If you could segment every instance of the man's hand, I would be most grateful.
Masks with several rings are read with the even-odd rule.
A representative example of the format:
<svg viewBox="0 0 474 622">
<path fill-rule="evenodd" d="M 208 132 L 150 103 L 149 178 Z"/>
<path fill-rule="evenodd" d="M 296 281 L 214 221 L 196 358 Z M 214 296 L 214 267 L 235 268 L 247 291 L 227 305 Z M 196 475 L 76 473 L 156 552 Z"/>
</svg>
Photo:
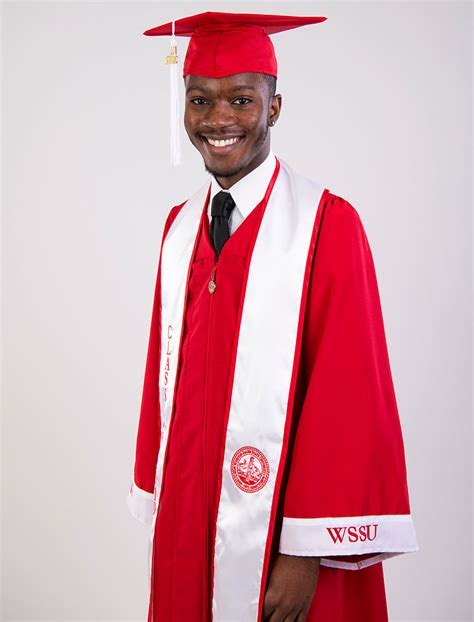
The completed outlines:
<svg viewBox="0 0 474 622">
<path fill-rule="evenodd" d="M 303 622 L 310 607 L 319 575 L 320 557 L 295 556 L 278 553 L 271 571 L 268 587 L 264 598 L 263 615 L 264 622 Z"/>
</svg>

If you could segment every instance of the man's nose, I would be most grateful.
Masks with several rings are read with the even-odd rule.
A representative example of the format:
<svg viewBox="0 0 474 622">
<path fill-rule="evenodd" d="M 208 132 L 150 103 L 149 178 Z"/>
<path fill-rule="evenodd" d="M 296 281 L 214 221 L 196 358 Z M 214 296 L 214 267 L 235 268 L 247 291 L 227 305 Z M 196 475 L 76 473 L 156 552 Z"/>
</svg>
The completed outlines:
<svg viewBox="0 0 474 622">
<path fill-rule="evenodd" d="M 236 121 L 236 115 L 230 104 L 227 102 L 216 102 L 210 106 L 206 115 L 203 121 L 204 125 L 210 128 L 221 128 L 234 125 Z"/>
</svg>

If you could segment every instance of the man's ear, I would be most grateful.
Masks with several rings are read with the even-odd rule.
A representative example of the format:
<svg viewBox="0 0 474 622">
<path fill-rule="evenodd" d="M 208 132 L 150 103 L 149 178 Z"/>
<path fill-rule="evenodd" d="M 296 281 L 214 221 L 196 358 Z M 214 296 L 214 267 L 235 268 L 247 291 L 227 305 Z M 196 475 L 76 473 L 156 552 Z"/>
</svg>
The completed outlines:
<svg viewBox="0 0 474 622">
<path fill-rule="evenodd" d="M 282 98 L 281 94 L 275 94 L 272 98 L 272 100 L 270 106 L 271 115 L 275 122 L 276 122 L 280 114 L 281 110 L 282 102 Z"/>
</svg>

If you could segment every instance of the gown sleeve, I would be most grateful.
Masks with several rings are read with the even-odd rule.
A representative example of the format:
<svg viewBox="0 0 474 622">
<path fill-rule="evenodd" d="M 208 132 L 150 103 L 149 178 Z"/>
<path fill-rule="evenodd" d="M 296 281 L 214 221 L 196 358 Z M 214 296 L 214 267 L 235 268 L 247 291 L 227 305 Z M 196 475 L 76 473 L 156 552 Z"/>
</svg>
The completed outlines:
<svg viewBox="0 0 474 622">
<path fill-rule="evenodd" d="M 141 522 L 151 525 L 153 516 L 154 493 L 157 459 L 160 446 L 161 430 L 161 423 L 159 397 L 159 378 L 161 343 L 161 253 L 164 240 L 175 217 L 183 204 L 173 208 L 168 215 L 163 230 L 154 294 L 146 362 L 140 412 L 138 420 L 138 428 L 136 436 L 134 476 L 130 486 L 127 498 L 127 503 L 132 516 Z"/>
<path fill-rule="evenodd" d="M 279 543 L 279 553 L 321 557 L 321 565 L 353 570 L 363 568 L 397 555 L 419 550 L 410 508 L 403 440 L 391 373 L 374 262 L 364 228 L 357 212 L 349 202 L 328 192 L 310 278 L 301 352 L 304 392 L 290 460 L 287 484 L 284 494 L 282 526 Z"/>
</svg>

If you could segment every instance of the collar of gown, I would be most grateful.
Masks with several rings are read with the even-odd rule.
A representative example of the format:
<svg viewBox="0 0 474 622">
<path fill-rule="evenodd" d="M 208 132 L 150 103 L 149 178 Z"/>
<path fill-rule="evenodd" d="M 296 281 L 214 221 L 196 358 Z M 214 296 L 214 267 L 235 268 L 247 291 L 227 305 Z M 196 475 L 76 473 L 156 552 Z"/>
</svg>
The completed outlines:
<svg viewBox="0 0 474 622">
<path fill-rule="evenodd" d="M 234 184 L 228 190 L 221 187 L 213 175 L 211 177 L 211 189 L 208 210 L 209 223 L 211 220 L 211 206 L 214 196 L 221 190 L 230 192 L 236 205 L 234 209 L 238 209 L 244 219 L 250 213 L 263 198 L 275 168 L 276 160 L 275 153 L 271 150 L 265 160 L 257 167 Z"/>
</svg>

